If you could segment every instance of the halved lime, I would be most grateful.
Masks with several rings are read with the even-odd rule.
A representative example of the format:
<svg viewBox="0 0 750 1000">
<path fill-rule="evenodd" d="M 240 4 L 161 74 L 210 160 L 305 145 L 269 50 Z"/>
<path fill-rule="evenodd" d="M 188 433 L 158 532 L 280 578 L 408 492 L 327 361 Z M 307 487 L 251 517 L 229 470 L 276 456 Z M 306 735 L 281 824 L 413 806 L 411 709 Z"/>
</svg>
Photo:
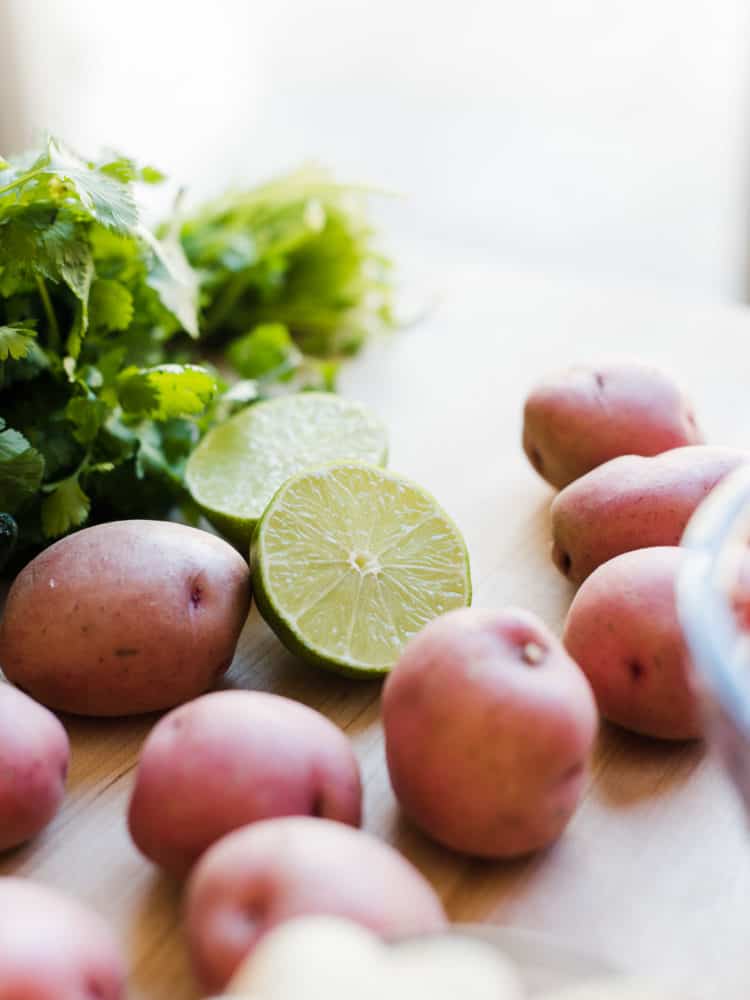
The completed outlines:
<svg viewBox="0 0 750 1000">
<path fill-rule="evenodd" d="M 253 540 L 252 564 L 254 593 L 261 614 L 289 649 L 318 666 L 356 676 L 378 675 L 390 671 L 407 641 L 428 622 L 446 611 L 470 604 L 471 590 L 468 551 L 457 527 L 428 492 L 401 476 L 353 461 L 301 472 L 280 487 L 259 522 Z"/>
<path fill-rule="evenodd" d="M 255 524 L 273 495 L 285 480 L 303 469 L 333 461 L 352 459 L 384 465 L 387 457 L 387 437 L 383 424 L 361 404 L 329 393 L 308 392 L 263 402 L 244 410 L 209 432 L 194 451 L 187 464 L 186 483 L 194 499 L 217 530 L 239 547 L 247 549 Z"/>
</svg>

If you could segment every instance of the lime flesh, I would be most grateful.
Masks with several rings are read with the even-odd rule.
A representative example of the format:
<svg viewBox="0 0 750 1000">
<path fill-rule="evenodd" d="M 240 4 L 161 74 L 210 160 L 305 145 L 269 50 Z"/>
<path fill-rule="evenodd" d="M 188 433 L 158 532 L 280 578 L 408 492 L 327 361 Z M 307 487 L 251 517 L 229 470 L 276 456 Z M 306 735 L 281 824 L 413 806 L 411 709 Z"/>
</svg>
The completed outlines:
<svg viewBox="0 0 750 1000">
<path fill-rule="evenodd" d="M 256 528 L 252 559 L 254 592 L 260 612 L 288 648 L 317 666 L 357 676 L 385 674 L 392 668 L 404 646 L 426 623 L 448 610 L 470 604 L 471 590 L 468 556 L 464 540 L 455 524 L 426 491 L 400 476 L 372 466 L 347 462 L 300 473 L 280 487 Z"/>
<path fill-rule="evenodd" d="M 208 433 L 189 458 L 185 480 L 194 499 L 217 530 L 241 548 L 248 549 L 254 527 L 274 493 L 286 479 L 305 468 L 333 461 L 352 459 L 384 465 L 388 454 L 386 433 L 382 423 L 360 404 L 332 394 L 312 392 L 288 396 L 260 403 L 242 411 Z"/>
</svg>

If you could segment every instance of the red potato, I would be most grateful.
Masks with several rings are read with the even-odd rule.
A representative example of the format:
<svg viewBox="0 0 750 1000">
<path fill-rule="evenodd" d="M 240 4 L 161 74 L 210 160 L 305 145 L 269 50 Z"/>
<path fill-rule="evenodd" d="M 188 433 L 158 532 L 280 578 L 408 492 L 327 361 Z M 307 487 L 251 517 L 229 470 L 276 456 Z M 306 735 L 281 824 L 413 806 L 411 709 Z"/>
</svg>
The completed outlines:
<svg viewBox="0 0 750 1000">
<path fill-rule="evenodd" d="M 55 816 L 63 800 L 69 759 L 69 742 L 64 727 L 53 714 L 8 684 L 0 683 L 0 852 L 16 847 L 37 835 Z"/>
<path fill-rule="evenodd" d="M 528 458 L 540 475 L 557 488 L 561 488 L 607 461 L 623 455 L 653 456 L 674 448 L 702 443 L 704 438 L 696 423 L 692 406 L 679 387 L 669 376 L 657 369 L 643 364 L 622 362 L 591 366 L 577 366 L 551 376 L 534 388 L 527 398 L 524 409 L 523 446 Z"/>
<path fill-rule="evenodd" d="M 294 917 L 315 914 L 345 917 L 389 938 L 443 929 L 447 920 L 437 895 L 421 874 L 391 847 L 362 832 L 329 820 L 298 817 L 262 821 L 228 835 L 208 850 L 195 867 L 188 883 L 186 899 L 186 928 L 192 960 L 198 978 L 208 990 L 222 990 L 240 964 L 269 930 Z"/>
<path fill-rule="evenodd" d="M 712 489 L 727 475 L 750 458 L 750 453 L 739 449 L 702 446 L 693 446 L 674 450 L 652 458 L 629 456 L 614 459 L 572 483 L 555 498 L 551 508 L 553 536 L 553 560 L 562 573 L 574 583 L 579 584 L 599 565 L 627 551 L 655 546 L 677 546 L 694 510 Z"/>
<path fill-rule="evenodd" d="M 124 1000 L 126 971 L 124 960 L 109 929 L 99 916 L 74 899 L 25 879 L 0 877 L 0 1000 Z"/>
<path fill-rule="evenodd" d="M 361 818 L 361 788 L 358 764 L 348 739 L 334 724 L 314 710 L 286 698 L 260 692 L 227 691 L 208 694 L 167 714 L 153 729 L 142 750 L 129 811 L 129 828 L 134 841 L 144 855 L 174 874 L 183 875 L 212 843 L 231 831 L 258 820 L 291 815 L 314 815 L 358 826 Z"/>
<path fill-rule="evenodd" d="M 59 710 L 86 715 L 109 716 L 144 713 L 173 707 L 206 691 L 228 669 L 250 604 L 249 568 L 233 547 L 209 533 L 174 523 L 132 520 L 98 525 L 61 539 L 30 562 L 16 579 L 10 591 L 0 629 L 0 663 L 8 678 L 45 705 Z"/>
<path fill-rule="evenodd" d="M 565 647 L 587 676 L 593 688 L 600 711 L 605 718 L 629 730 L 662 739 L 690 739 L 700 736 L 702 727 L 698 699 L 690 683 L 690 659 L 677 616 L 675 590 L 678 573 L 687 553 L 677 547 L 653 547 L 623 554 L 599 567 L 584 583 L 575 597 L 566 620 L 563 640 Z"/>
<path fill-rule="evenodd" d="M 552 633 L 533 614 L 515 609 L 496 611 L 461 608 L 432 621 L 406 647 L 384 688 L 383 713 L 388 767 L 394 791 L 405 813 L 425 832 L 443 845 L 468 854 L 491 858 L 520 856 L 544 847 L 558 837 L 573 814 L 584 787 L 587 763 L 597 729 L 597 714 L 589 683 Z"/>
</svg>

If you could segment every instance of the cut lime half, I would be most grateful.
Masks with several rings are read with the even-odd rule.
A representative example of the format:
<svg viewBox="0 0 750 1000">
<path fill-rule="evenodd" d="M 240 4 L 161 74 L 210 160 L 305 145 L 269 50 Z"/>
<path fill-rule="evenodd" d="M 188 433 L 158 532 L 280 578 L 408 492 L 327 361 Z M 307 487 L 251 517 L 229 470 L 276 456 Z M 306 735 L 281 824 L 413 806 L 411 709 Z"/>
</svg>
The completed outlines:
<svg viewBox="0 0 750 1000">
<path fill-rule="evenodd" d="M 209 432 L 194 451 L 187 464 L 186 481 L 193 498 L 220 533 L 247 551 L 255 524 L 273 495 L 285 480 L 303 469 L 333 461 L 353 459 L 384 465 L 387 457 L 387 437 L 383 424 L 361 404 L 329 393 L 309 392 L 262 402 L 244 410 Z"/>
<path fill-rule="evenodd" d="M 353 461 L 299 473 L 278 490 L 255 529 L 252 559 L 253 583 L 258 609 L 288 649 L 318 666 L 359 677 L 388 673 L 408 640 L 437 615 L 470 603 L 471 589 L 468 553 L 459 529 L 428 492 L 401 476 Z"/>
</svg>

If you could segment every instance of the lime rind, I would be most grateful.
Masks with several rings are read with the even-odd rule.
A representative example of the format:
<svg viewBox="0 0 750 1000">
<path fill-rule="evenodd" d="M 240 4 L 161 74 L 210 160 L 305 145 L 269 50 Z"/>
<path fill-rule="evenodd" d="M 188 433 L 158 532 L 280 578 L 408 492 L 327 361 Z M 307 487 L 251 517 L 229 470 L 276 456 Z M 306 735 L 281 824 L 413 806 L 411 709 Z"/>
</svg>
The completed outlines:
<svg viewBox="0 0 750 1000">
<path fill-rule="evenodd" d="M 255 529 L 251 562 L 255 597 L 260 612 L 288 649 L 316 666 L 357 677 L 375 677 L 388 673 L 408 639 L 439 614 L 471 603 L 471 584 L 468 551 L 460 532 L 451 518 L 425 490 L 404 477 L 358 462 L 343 462 L 303 471 L 280 487 Z"/>
<path fill-rule="evenodd" d="M 190 457 L 186 471 L 186 482 L 191 495 L 206 517 L 220 533 L 246 552 L 257 522 L 274 493 L 288 478 L 305 469 L 331 462 L 351 459 L 381 465 L 387 462 L 387 435 L 383 424 L 363 404 L 328 393 L 309 392 L 261 402 L 243 411 L 209 431 Z"/>
</svg>

